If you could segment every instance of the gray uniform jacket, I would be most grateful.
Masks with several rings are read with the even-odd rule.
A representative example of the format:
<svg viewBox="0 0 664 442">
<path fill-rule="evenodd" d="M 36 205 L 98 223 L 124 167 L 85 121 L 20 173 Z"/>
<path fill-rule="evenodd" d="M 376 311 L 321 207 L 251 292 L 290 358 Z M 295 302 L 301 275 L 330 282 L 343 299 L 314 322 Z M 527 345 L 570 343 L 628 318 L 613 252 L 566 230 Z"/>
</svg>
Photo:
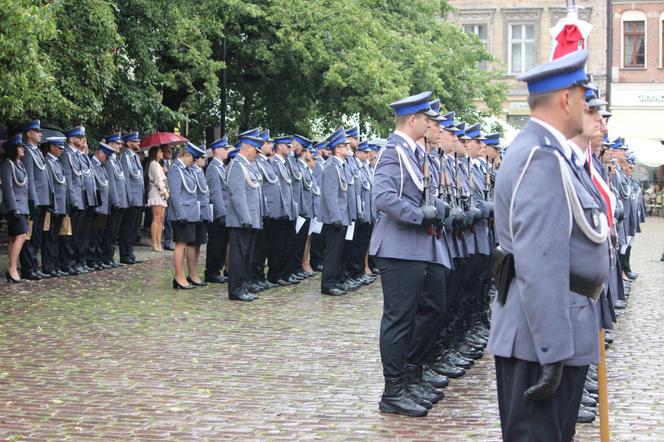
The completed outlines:
<svg viewBox="0 0 664 442">
<path fill-rule="evenodd" d="M 287 164 L 288 159 L 283 159 L 276 154 L 270 160 L 274 171 L 279 181 L 279 195 L 274 195 L 274 200 L 269 200 L 270 206 L 270 216 L 275 219 L 286 218 L 292 221 L 296 219 L 298 214 L 298 208 L 293 196 L 292 179 L 289 166 Z"/>
<path fill-rule="evenodd" d="M 109 199 L 111 208 L 117 208 L 124 209 L 128 208 L 127 187 L 126 178 L 122 167 L 119 163 L 115 154 L 113 154 L 104 165 L 109 179 Z"/>
<path fill-rule="evenodd" d="M 471 175 L 468 177 L 472 180 L 471 188 L 474 196 L 475 204 L 483 213 L 484 217 L 481 221 L 475 224 L 476 253 L 484 255 L 489 255 L 491 251 L 491 247 L 489 238 L 488 217 L 488 211 L 482 210 L 485 205 L 484 196 L 484 192 L 486 188 L 484 174 L 478 165 L 471 163 Z"/>
<path fill-rule="evenodd" d="M 320 185 L 322 182 L 322 178 L 324 169 L 326 162 L 325 160 L 317 156 L 315 159 L 316 164 L 315 165 L 313 174 L 315 178 L 317 183 Z"/>
<path fill-rule="evenodd" d="M 313 173 L 304 160 L 300 159 L 300 168 L 302 172 L 302 206 L 300 212 L 302 217 L 309 219 L 314 218 L 314 195 L 312 191 L 314 184 L 314 178 Z"/>
<path fill-rule="evenodd" d="M 0 164 L 0 179 L 2 183 L 2 197 L 0 203 L 0 213 L 5 214 L 12 214 L 29 215 L 29 210 L 28 198 L 29 196 L 28 175 L 23 163 L 19 161 L 15 162 L 5 158 Z"/>
<path fill-rule="evenodd" d="M 96 207 L 98 204 L 96 181 L 92 175 L 91 168 L 91 159 L 86 155 L 79 152 L 81 171 L 82 194 L 85 208 Z"/>
<path fill-rule="evenodd" d="M 53 185 L 54 193 L 53 203 L 51 212 L 57 215 L 64 215 L 68 213 L 67 194 L 67 186 L 66 177 L 63 169 L 61 163 L 56 156 L 49 153 L 46 156 L 46 161 L 47 163 L 51 181 Z"/>
<path fill-rule="evenodd" d="M 251 166 L 250 162 L 239 153 L 229 165 L 227 182 L 229 195 L 229 203 L 227 207 L 226 227 L 250 227 L 256 229 L 262 229 L 262 210 L 260 184 L 260 178 L 257 173 L 255 168 Z"/>
<path fill-rule="evenodd" d="M 464 158 L 458 158 L 459 165 L 458 166 L 458 173 L 461 190 L 463 195 L 472 195 L 469 179 L 468 169 L 467 171 L 465 156 Z M 474 231 L 476 226 L 471 227 L 468 227 L 463 231 L 464 241 L 468 255 L 470 255 L 478 253 L 477 244 Z"/>
<path fill-rule="evenodd" d="M 98 204 L 95 208 L 95 213 L 103 215 L 108 215 L 110 212 L 110 184 L 107 172 L 102 163 L 94 156 L 91 160 L 91 168 L 98 192 L 99 199 Z"/>
<path fill-rule="evenodd" d="M 210 199 L 213 209 L 213 220 L 224 219 L 225 221 L 226 211 L 227 190 L 226 183 L 226 169 L 222 162 L 214 158 L 208 165 L 205 173 Z"/>
<path fill-rule="evenodd" d="M 291 152 L 287 157 L 287 162 L 289 169 L 291 177 L 292 185 L 292 191 L 293 199 L 296 205 L 296 214 L 301 216 L 302 210 L 302 174 L 301 165 L 297 158 Z"/>
<path fill-rule="evenodd" d="M 357 186 L 360 191 L 360 196 L 361 210 L 358 218 L 363 222 L 368 223 L 374 223 L 374 213 L 372 197 L 372 189 L 373 185 L 372 180 L 372 173 L 367 163 L 360 163 L 358 183 L 359 185 Z"/>
<path fill-rule="evenodd" d="M 359 217 L 359 211 L 361 209 L 358 205 L 360 195 L 358 179 L 359 181 L 359 170 L 355 156 L 348 156 L 345 160 L 346 167 L 343 169 L 345 170 L 348 183 L 348 205 L 351 221 L 357 220 Z"/>
<path fill-rule="evenodd" d="M 49 178 L 46 161 L 41 151 L 36 147 L 30 144 L 26 144 L 25 149 L 25 156 L 22 160 L 28 175 L 28 190 L 29 199 L 34 202 L 36 206 L 49 206 L 52 204 L 53 192 L 52 184 Z"/>
<path fill-rule="evenodd" d="M 144 203 L 144 184 L 143 169 L 138 155 L 129 149 L 125 149 L 121 156 L 121 162 L 127 182 L 127 188 L 128 202 L 130 207 L 143 207 Z"/>
<path fill-rule="evenodd" d="M 428 234 L 426 228 L 421 225 L 423 217 L 421 207 L 423 196 L 423 188 L 419 188 L 415 180 L 422 184 L 424 177 L 415 153 L 407 141 L 397 134 L 393 133 L 388 140 L 386 147 L 382 149 L 375 167 L 373 193 L 374 203 L 378 212 L 370 244 L 370 254 L 379 257 L 429 262 L 443 265 L 451 269 L 450 257 L 445 240 Z"/>
<path fill-rule="evenodd" d="M 275 203 L 278 202 L 279 196 L 279 190 L 280 183 L 271 161 L 265 156 L 261 154 L 254 163 L 258 169 L 262 177 L 262 195 L 264 204 L 263 205 L 263 216 L 270 218 L 278 218 L 271 213 L 275 208 Z"/>
<path fill-rule="evenodd" d="M 311 171 L 313 178 L 312 188 L 313 210 L 313 218 L 320 218 L 320 203 L 321 199 L 320 184 L 321 183 L 316 176 L 316 170 L 319 165 L 317 162 L 315 166 Z M 322 181 L 322 173 L 320 178 Z"/>
<path fill-rule="evenodd" d="M 450 225 L 446 225 L 446 237 L 448 241 L 448 247 L 453 258 L 465 258 L 469 256 L 465 240 L 465 234 L 463 231 L 455 232 Z M 454 158 L 450 155 L 446 155 L 444 161 L 445 170 L 450 181 L 450 185 L 455 189 L 451 191 L 456 193 L 456 170 Z"/>
<path fill-rule="evenodd" d="M 68 200 L 71 207 L 82 210 L 85 208 L 83 197 L 83 190 L 80 157 L 77 150 L 68 144 L 60 157 L 60 161 L 65 172 L 68 190 Z"/>
<path fill-rule="evenodd" d="M 200 209 L 200 221 L 211 222 L 213 219 L 213 209 L 211 206 L 211 201 L 209 187 L 207 183 L 205 175 L 202 169 L 198 165 L 194 164 L 191 168 L 193 174 L 196 180 L 197 198 Z"/>
<path fill-rule="evenodd" d="M 348 196 L 350 192 L 347 175 L 344 171 L 346 163 L 334 156 L 326 161 L 321 189 L 321 195 L 320 214 L 319 221 L 326 224 L 340 224 L 346 226 L 350 225 L 351 221 L 348 206 Z"/>
<path fill-rule="evenodd" d="M 593 230 L 598 230 L 600 222 L 599 210 L 603 210 L 601 197 L 588 189 L 594 187 L 584 167 L 575 167 L 570 147 L 561 144 L 553 133 L 531 119 L 512 143 L 497 175 L 495 194 L 495 217 L 498 242 L 503 250 L 514 255 L 516 277 L 510 287 L 505 305 L 494 304 L 488 349 L 494 356 L 511 357 L 542 364 L 562 362 L 566 365 L 581 366 L 597 362 L 599 356 L 597 311 L 598 305 L 589 298 L 573 292 L 570 288 L 570 274 L 600 284 L 607 280 L 609 269 L 609 249 L 608 240 L 600 245 L 590 241 L 580 229 L 569 212 L 561 175 L 561 166 L 556 152 L 566 159 L 562 167 L 568 168 L 585 216 Z"/>
<path fill-rule="evenodd" d="M 197 196 L 197 191 L 196 178 L 192 169 L 185 166 L 183 162 L 179 160 L 174 161 L 167 174 L 167 178 L 169 189 L 169 196 L 167 212 L 168 220 L 173 221 L 198 222 L 201 220 L 201 210 Z"/>
</svg>

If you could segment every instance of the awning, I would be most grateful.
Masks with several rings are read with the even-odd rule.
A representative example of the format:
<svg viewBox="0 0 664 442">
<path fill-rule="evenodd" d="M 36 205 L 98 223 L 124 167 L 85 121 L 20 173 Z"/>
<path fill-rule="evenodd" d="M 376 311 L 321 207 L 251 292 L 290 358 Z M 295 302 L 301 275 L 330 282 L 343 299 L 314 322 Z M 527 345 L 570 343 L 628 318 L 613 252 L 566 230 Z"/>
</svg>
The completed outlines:
<svg viewBox="0 0 664 442">
<path fill-rule="evenodd" d="M 660 140 L 654 139 L 634 137 L 625 137 L 626 143 L 630 149 L 635 153 L 638 165 L 639 164 L 650 167 L 658 167 L 664 165 L 664 145 L 660 144 Z"/>
</svg>

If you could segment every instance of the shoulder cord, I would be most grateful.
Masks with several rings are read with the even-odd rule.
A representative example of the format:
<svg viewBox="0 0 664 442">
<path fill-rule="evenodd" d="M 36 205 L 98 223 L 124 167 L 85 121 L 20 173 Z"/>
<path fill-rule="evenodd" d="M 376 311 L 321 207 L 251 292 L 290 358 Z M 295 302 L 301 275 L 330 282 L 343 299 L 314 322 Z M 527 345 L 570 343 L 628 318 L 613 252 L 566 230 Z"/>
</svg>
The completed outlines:
<svg viewBox="0 0 664 442">
<path fill-rule="evenodd" d="M 209 188 L 205 179 L 203 179 L 203 184 L 201 184 L 199 177 L 199 175 L 203 175 L 201 169 L 196 166 L 196 171 L 194 172 L 194 176 L 196 180 L 197 188 L 201 190 L 202 193 L 209 193 Z"/>
<path fill-rule="evenodd" d="M 25 175 L 23 180 L 21 181 L 18 180 L 16 174 L 16 170 L 17 166 L 13 163 L 15 162 L 11 160 L 9 162 L 12 168 L 12 172 L 14 181 L 17 186 L 22 187 L 26 185 L 28 181 L 28 177 L 27 172 L 23 171 Z"/>
<path fill-rule="evenodd" d="M 91 170 L 96 180 L 101 186 L 105 188 L 108 187 L 109 182 L 107 181 L 109 180 L 103 180 L 96 172 L 94 167 L 91 167 Z"/>
<path fill-rule="evenodd" d="M 342 191 L 345 192 L 347 191 L 349 183 L 343 180 L 342 181 L 341 175 L 340 168 L 335 166 L 333 166 L 336 170 L 339 180 L 339 185 Z"/>
<path fill-rule="evenodd" d="M 114 172 L 114 176 L 119 180 L 125 180 L 125 178 L 124 173 L 122 169 L 117 163 L 117 159 L 113 157 L 109 159 Z"/>
<path fill-rule="evenodd" d="M 412 180 L 415 185 L 421 193 L 424 189 L 424 185 L 423 181 L 419 180 L 411 162 L 407 157 L 401 146 L 398 145 L 394 147 L 399 156 Z"/>
<path fill-rule="evenodd" d="M 372 187 L 371 178 L 370 172 L 365 169 L 365 167 L 362 167 L 361 169 L 363 176 L 367 179 L 362 182 L 362 186 L 365 190 L 370 191 L 371 191 Z"/>
<path fill-rule="evenodd" d="M 279 172 L 283 179 L 288 185 L 292 184 L 292 180 L 288 175 L 288 173 L 287 166 L 279 161 L 281 160 L 275 160 L 278 161 L 278 166 Z"/>
<path fill-rule="evenodd" d="M 236 159 L 232 165 L 237 162 L 241 169 L 243 173 L 246 182 L 251 188 L 256 189 L 260 187 L 260 181 L 258 181 L 258 180 L 254 182 L 247 168 L 240 161 Z"/>
<path fill-rule="evenodd" d="M 211 166 L 214 167 L 221 180 L 224 184 L 227 184 L 227 178 L 225 174 L 226 173 L 225 169 L 224 171 L 219 167 Z"/>
<path fill-rule="evenodd" d="M 142 178 L 140 171 L 140 170 L 134 168 L 134 165 L 132 164 L 133 160 L 133 154 L 131 153 L 125 153 L 124 157 L 125 157 L 131 177 L 135 178 L 133 179 L 138 179 Z M 129 157 L 132 156 L 132 158 Z"/>
<path fill-rule="evenodd" d="M 89 166 L 86 170 L 84 167 L 86 167 L 86 163 L 85 160 L 82 160 L 81 162 L 81 166 L 80 171 L 81 169 L 81 174 L 86 177 L 90 177 L 91 175 L 91 169 Z M 83 158 L 87 156 L 84 154 L 80 154 L 83 156 L 80 158 Z"/>
<path fill-rule="evenodd" d="M 278 182 L 278 178 L 275 172 L 275 177 L 271 179 L 265 168 L 263 164 L 257 160 L 258 166 L 265 180 L 270 184 L 274 184 Z"/>
<path fill-rule="evenodd" d="M 30 153 L 32 157 L 36 167 L 41 171 L 42 171 L 46 168 L 45 160 L 38 158 L 38 155 L 35 154 L 32 147 L 31 147 L 27 149 Z M 39 152 L 37 148 L 33 149 Z"/>
<path fill-rule="evenodd" d="M 304 169 L 301 169 L 302 173 L 303 183 L 304 187 L 308 190 L 312 190 L 311 189 L 313 182 L 313 177 L 309 168 L 307 164 L 301 159 L 299 159 L 300 163 L 304 166 Z M 307 182 L 307 178 L 309 179 Z"/>
<path fill-rule="evenodd" d="M 188 186 L 185 175 L 182 168 L 178 167 L 178 171 L 181 177 L 182 183 L 183 186 L 186 191 L 191 194 L 195 193 L 197 190 L 197 184 L 196 186 L 197 180 L 195 176 L 194 178 L 193 189 Z"/>
<path fill-rule="evenodd" d="M 54 163 L 58 160 L 49 161 L 47 160 L 52 171 L 53 171 L 53 175 L 56 182 L 56 183 L 61 184 L 65 184 L 66 180 L 66 177 L 63 172 L 62 177 L 62 179 L 58 178 L 57 172 Z"/>
<path fill-rule="evenodd" d="M 72 148 L 72 151 L 68 153 L 69 160 L 70 166 L 71 164 L 72 172 L 77 176 L 81 176 L 81 167 L 79 166 L 78 170 L 73 163 L 72 160 L 72 158 L 76 155 L 77 155 L 75 151 L 74 152 Z"/>
<path fill-rule="evenodd" d="M 293 158 L 295 159 L 294 163 L 289 160 L 289 165 L 291 165 L 292 177 L 292 179 L 294 179 L 299 182 L 302 178 L 302 171 L 300 171 L 299 177 L 295 170 L 299 168 L 298 164 L 298 159 Z"/>
</svg>

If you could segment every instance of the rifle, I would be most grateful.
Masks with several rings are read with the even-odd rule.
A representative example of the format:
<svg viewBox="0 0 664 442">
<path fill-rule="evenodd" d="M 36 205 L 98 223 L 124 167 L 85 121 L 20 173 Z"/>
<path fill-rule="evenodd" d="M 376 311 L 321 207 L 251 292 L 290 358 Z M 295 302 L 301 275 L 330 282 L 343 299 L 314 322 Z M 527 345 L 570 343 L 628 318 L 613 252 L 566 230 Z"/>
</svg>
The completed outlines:
<svg viewBox="0 0 664 442">
<path fill-rule="evenodd" d="M 432 179 L 428 156 L 429 146 L 428 136 L 426 134 L 424 137 L 425 148 L 423 168 L 423 176 L 424 174 L 423 183 L 423 204 L 436 207 L 435 196 L 436 189 Z M 432 236 L 436 235 L 440 239 L 442 232 L 440 223 L 434 223 L 434 224 L 427 226 L 427 234 Z"/>
</svg>

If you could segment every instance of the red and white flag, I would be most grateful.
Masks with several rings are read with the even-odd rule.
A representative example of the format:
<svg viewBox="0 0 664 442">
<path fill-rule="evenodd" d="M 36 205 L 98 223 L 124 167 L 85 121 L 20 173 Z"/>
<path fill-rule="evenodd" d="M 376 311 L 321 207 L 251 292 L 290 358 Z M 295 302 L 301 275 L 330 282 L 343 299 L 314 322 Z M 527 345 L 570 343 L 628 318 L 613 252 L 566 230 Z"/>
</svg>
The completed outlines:
<svg viewBox="0 0 664 442">
<path fill-rule="evenodd" d="M 591 31 L 593 26 L 589 23 L 582 20 L 578 19 L 578 10 L 574 7 L 568 10 L 568 14 L 557 22 L 555 26 L 551 28 L 550 32 L 553 40 L 552 43 L 551 60 L 554 60 L 577 50 L 585 49 L 587 39 Z"/>
</svg>

